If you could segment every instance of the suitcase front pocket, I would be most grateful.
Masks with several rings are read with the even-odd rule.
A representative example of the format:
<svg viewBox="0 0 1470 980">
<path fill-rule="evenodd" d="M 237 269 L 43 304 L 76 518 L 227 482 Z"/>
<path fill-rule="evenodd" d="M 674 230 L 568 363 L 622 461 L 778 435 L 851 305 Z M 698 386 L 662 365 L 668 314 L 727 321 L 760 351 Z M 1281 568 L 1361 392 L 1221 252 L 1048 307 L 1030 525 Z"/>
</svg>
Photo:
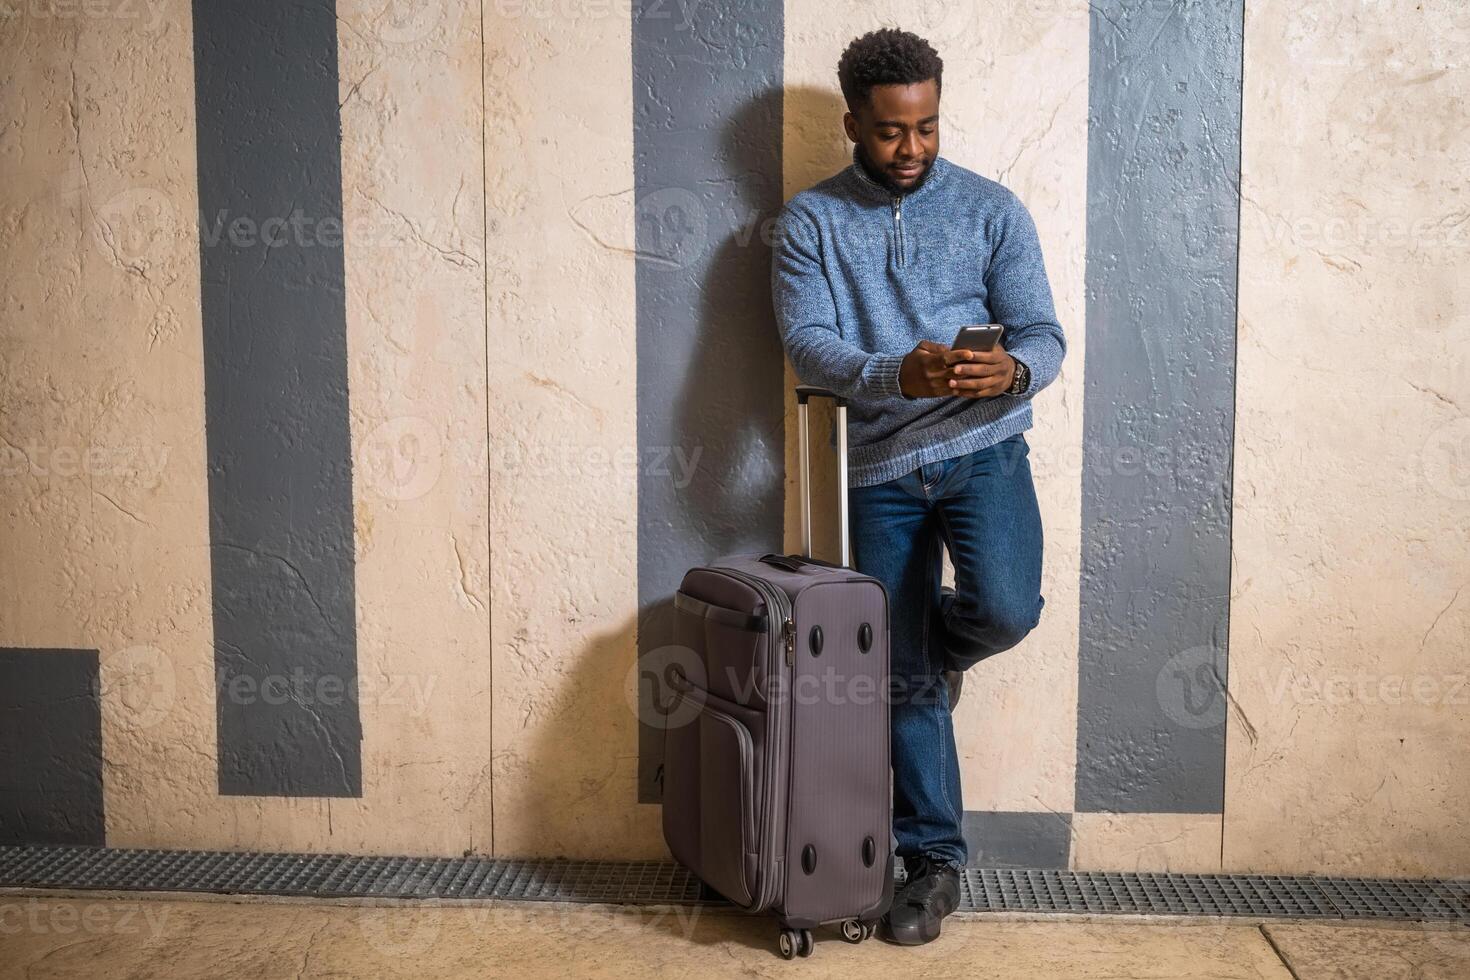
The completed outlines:
<svg viewBox="0 0 1470 980">
<path fill-rule="evenodd" d="M 675 595 L 676 643 L 697 652 L 702 676 L 690 677 L 691 682 L 712 692 L 721 698 L 742 705 L 764 708 L 767 704 L 765 658 L 771 624 L 764 611 L 750 613 L 717 605 L 680 591 Z"/>
<path fill-rule="evenodd" d="M 697 739 L 697 774 L 692 774 L 697 786 L 697 814 L 687 815 L 697 821 L 697 850 L 690 867 L 709 885 L 737 905 L 751 906 L 756 889 L 756 769 L 758 764 L 754 740 L 749 729 L 739 719 L 711 705 L 699 692 L 693 695 L 681 692 L 680 699 L 702 701 L 698 717 L 688 725 L 683 737 Z"/>
</svg>

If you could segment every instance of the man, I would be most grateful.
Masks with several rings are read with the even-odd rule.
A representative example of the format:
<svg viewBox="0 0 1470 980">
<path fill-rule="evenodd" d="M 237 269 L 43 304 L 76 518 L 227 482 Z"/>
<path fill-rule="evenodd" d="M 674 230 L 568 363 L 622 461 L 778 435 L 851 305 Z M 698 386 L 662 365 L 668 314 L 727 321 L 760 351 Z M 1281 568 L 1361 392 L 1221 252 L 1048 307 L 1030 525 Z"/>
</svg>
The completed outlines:
<svg viewBox="0 0 1470 980">
<path fill-rule="evenodd" d="M 773 295 L 784 346 L 801 381 L 831 389 L 849 400 L 851 536 L 856 567 L 885 583 L 891 608 L 894 834 L 908 876 L 883 924 L 885 937 L 905 945 L 930 942 L 959 901 L 959 871 L 969 857 L 962 831 L 962 795 L 951 713 L 965 669 L 1020 642 L 1040 620 L 1042 530 L 1023 431 L 1032 426 L 1031 398 L 1057 377 L 1065 352 L 1034 223 L 1023 204 L 1006 187 L 938 156 L 942 61 L 928 42 L 908 32 L 884 28 L 854 40 L 839 60 L 838 77 L 848 110 L 842 121 L 854 148 L 853 165 L 794 197 L 782 211 L 773 262 Z M 1003 340 L 989 353 L 949 349 L 960 326 L 1002 323 Z M 941 589 L 943 547 L 955 566 L 955 590 Z"/>
</svg>

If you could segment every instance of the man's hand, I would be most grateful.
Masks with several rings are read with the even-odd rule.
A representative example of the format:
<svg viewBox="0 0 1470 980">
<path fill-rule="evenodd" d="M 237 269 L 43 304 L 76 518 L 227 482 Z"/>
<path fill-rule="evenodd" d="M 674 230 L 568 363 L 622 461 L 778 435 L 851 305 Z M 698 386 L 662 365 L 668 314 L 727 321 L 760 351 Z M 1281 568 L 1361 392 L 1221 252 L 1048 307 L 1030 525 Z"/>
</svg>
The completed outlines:
<svg viewBox="0 0 1470 980">
<path fill-rule="evenodd" d="M 899 378 L 900 388 L 906 397 L 912 398 L 949 396 L 955 393 L 948 385 L 953 376 L 946 360 L 952 353 L 949 346 L 925 340 L 921 342 L 905 357 L 900 367 Z"/>
<path fill-rule="evenodd" d="M 946 367 L 945 382 L 947 390 L 942 393 L 969 398 L 986 398 L 1002 394 L 1009 388 L 1014 378 L 1017 363 L 998 343 L 991 351 L 949 350 L 943 356 Z"/>
</svg>

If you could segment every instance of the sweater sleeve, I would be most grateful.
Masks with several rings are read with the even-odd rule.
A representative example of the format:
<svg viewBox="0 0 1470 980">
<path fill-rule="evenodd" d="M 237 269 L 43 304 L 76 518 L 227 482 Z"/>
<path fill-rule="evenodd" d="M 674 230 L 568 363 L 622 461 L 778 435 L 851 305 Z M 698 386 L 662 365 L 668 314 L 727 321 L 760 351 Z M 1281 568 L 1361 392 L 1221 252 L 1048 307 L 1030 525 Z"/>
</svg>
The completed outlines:
<svg viewBox="0 0 1470 980">
<path fill-rule="evenodd" d="M 835 300 L 821 262 L 820 247 L 814 226 L 788 205 L 778 219 L 772 259 L 772 293 L 776 317 L 784 347 L 801 382 L 824 387 L 844 397 L 855 399 L 902 395 L 898 373 L 905 354 L 870 353 L 845 340 L 839 333 Z"/>
<path fill-rule="evenodd" d="M 1052 296 L 1034 221 L 1022 202 L 1013 196 L 1012 203 L 999 220 L 991 260 L 985 276 L 989 306 L 993 319 L 1006 327 L 1002 343 L 1005 350 L 1028 367 L 1031 377 L 1029 387 L 1019 398 L 1030 398 L 1051 383 L 1059 373 L 1066 349 L 1065 337 L 1056 317 Z"/>
</svg>

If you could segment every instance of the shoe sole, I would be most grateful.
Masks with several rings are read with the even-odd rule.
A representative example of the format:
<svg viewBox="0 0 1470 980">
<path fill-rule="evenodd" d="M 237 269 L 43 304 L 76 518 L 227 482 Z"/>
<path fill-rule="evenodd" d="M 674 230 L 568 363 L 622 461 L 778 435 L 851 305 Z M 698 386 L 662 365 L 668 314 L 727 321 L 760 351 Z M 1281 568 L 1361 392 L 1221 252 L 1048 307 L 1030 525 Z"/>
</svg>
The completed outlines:
<svg viewBox="0 0 1470 980">
<path fill-rule="evenodd" d="M 957 901 L 956 904 L 934 921 L 931 935 L 919 923 L 895 929 L 887 916 L 880 920 L 879 937 L 893 944 L 910 946 L 926 944 L 940 938 L 943 920 L 955 911 L 958 906 Z"/>
<path fill-rule="evenodd" d="M 901 930 L 895 930 L 892 926 L 885 923 L 879 934 L 882 939 L 896 945 L 912 946 L 923 945 L 938 939 L 941 934 L 941 929 L 937 924 L 932 935 L 925 935 L 925 931 L 918 926 L 908 927 Z"/>
</svg>

